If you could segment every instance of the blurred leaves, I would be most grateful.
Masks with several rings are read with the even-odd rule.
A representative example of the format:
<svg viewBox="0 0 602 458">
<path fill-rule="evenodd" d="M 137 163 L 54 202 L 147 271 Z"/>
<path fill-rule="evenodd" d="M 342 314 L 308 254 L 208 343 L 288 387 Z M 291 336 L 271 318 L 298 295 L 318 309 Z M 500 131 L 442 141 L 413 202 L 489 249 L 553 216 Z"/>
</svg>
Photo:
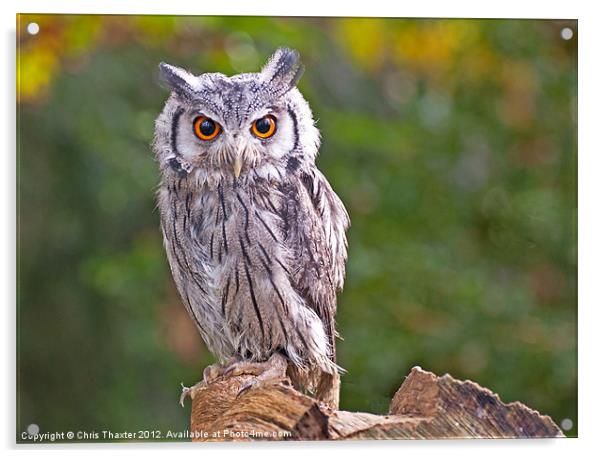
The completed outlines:
<svg viewBox="0 0 602 458">
<path fill-rule="evenodd" d="M 310 18 L 20 15 L 18 32 L 19 148 L 19 231 L 18 428 L 37 422 L 43 431 L 109 427 L 115 429 L 186 428 L 188 413 L 177 406 L 178 383 L 199 380 L 203 365 L 211 362 L 176 295 L 163 251 L 153 195 L 159 177 L 149 148 L 155 119 L 167 95 L 157 84 L 156 64 L 163 60 L 198 71 L 220 71 L 228 74 L 257 70 L 278 45 L 299 49 L 307 70 L 299 85 L 312 107 L 324 140 L 318 163 L 348 207 L 352 220 L 347 284 L 339 299 L 340 364 L 350 372 L 343 377 L 342 408 L 385 413 L 392 395 L 412 365 L 461 378 L 471 378 L 499 393 L 504 401 L 519 400 L 559 421 L 570 417 L 576 426 L 576 96 L 577 23 L 572 21 L 488 20 L 334 19 Z M 40 34 L 31 37 L 25 30 L 30 21 L 40 24 Z M 559 35 L 563 27 L 571 27 L 576 35 L 568 42 Z"/>
</svg>

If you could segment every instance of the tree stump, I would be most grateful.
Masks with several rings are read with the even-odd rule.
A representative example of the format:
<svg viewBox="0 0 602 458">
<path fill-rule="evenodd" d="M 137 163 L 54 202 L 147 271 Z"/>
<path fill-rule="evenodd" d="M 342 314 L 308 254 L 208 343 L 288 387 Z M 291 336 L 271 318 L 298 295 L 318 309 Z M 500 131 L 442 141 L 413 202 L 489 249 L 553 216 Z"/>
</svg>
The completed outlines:
<svg viewBox="0 0 602 458">
<path fill-rule="evenodd" d="M 245 375 L 219 379 L 207 385 L 201 382 L 188 391 L 192 400 L 191 423 L 191 437 L 193 441 L 311 440 L 376 439 L 438 439 L 461 438 L 528 438 L 565 437 L 549 416 L 542 415 L 519 402 L 503 403 L 499 396 L 471 381 L 458 381 L 447 374 L 441 377 L 415 366 L 392 399 L 388 415 L 332 410 L 314 399 L 295 390 L 286 379 L 281 383 L 252 389 L 237 396 L 240 386 L 251 377 Z"/>
</svg>

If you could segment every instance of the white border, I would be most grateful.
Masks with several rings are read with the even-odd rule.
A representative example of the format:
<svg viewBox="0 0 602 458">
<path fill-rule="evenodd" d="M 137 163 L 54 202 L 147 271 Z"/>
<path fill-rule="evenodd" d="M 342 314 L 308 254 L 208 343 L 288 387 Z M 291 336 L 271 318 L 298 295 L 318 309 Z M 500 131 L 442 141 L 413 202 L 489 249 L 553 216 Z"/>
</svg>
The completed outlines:
<svg viewBox="0 0 602 458">
<path fill-rule="evenodd" d="M 379 454 L 406 454 L 440 453 L 465 457 L 489 455 L 493 457 L 524 452 L 566 457 L 570 453 L 583 453 L 601 447 L 595 442 L 599 432 L 601 404 L 598 389 L 600 378 L 600 312 L 602 306 L 598 289 L 602 255 L 600 248 L 602 195 L 600 183 L 602 147 L 600 137 L 602 119 L 600 115 L 602 75 L 600 71 L 601 18 L 592 1 L 549 1 L 544 2 L 508 1 L 488 2 L 463 0 L 445 1 L 394 2 L 381 0 L 334 2 L 309 0 L 293 3 L 272 0 L 223 2 L 175 2 L 152 0 L 125 2 L 117 0 L 92 1 L 46 0 L 23 0 L 19 2 L 2 2 L 0 19 L 3 25 L 2 50 L 4 54 L 0 88 L 5 106 L 0 112 L 0 129 L 6 147 L 2 159 L 2 196 L 0 208 L 3 223 L 0 250 L 4 261 L 0 278 L 0 291 L 4 292 L 4 348 L 5 377 L 0 377 L 4 399 L 0 428 L 5 448 L 14 449 L 15 425 L 15 198 L 15 36 L 15 13 L 191 14 L 216 15 L 222 14 L 245 15 L 460 17 L 579 18 L 579 144 L 580 148 L 579 175 L 579 322 L 579 439 L 537 441 L 539 440 L 392 442 L 256 444 L 206 444 L 198 446 L 191 444 L 148 444 L 56 446 L 18 446 L 23 450 L 44 450 L 52 454 L 81 453 L 83 448 L 93 455 L 107 452 L 130 455 L 135 448 L 150 454 L 163 456 L 167 449 L 176 448 L 178 453 L 202 453 L 238 456 L 242 454 L 263 456 L 273 453 L 305 457 L 308 453 L 321 452 L 327 453 L 364 454 L 372 449 Z"/>
</svg>

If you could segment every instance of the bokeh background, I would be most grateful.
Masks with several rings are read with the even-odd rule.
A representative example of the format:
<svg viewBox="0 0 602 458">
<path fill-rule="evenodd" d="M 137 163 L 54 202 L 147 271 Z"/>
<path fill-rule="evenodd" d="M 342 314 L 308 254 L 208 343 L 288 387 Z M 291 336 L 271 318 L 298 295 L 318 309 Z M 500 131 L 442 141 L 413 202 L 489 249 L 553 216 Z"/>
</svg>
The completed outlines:
<svg viewBox="0 0 602 458">
<path fill-rule="evenodd" d="M 20 15 L 18 19 L 18 433 L 34 422 L 42 430 L 183 430 L 188 426 L 189 408 L 177 405 L 181 382 L 193 384 L 213 358 L 204 347 L 177 296 L 163 250 L 154 195 L 159 176 L 150 149 L 154 120 L 168 95 L 157 83 L 157 62 L 166 61 L 197 72 L 220 71 L 229 74 L 257 70 L 277 46 L 298 48 L 307 69 L 299 85 L 312 107 L 324 140 L 318 163 L 349 210 L 352 220 L 346 288 L 339 298 L 340 364 L 348 370 L 342 384 L 342 408 L 382 413 L 412 366 L 474 380 L 500 394 L 504 402 L 519 400 L 571 427 L 566 434 L 577 434 L 576 154 L 577 21 L 515 20 L 436 20 L 210 17 Z M 26 32 L 32 21 L 40 25 L 37 35 Z"/>
</svg>

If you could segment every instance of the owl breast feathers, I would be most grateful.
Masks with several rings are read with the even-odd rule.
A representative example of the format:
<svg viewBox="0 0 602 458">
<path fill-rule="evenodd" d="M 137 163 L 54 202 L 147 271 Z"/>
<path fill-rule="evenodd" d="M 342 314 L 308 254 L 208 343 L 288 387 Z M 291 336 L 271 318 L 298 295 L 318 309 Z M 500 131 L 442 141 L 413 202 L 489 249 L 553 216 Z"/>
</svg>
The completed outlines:
<svg viewBox="0 0 602 458">
<path fill-rule="evenodd" d="M 195 76 L 180 68 L 161 63 L 162 76 L 172 93 L 156 123 L 154 149 L 163 175 L 157 198 L 165 247 L 173 276 L 183 302 L 209 348 L 221 361 L 231 357 L 263 362 L 276 352 L 282 352 L 291 364 L 300 371 L 336 374 L 335 337 L 336 293 L 343 288 L 347 247 L 345 232 L 349 225 L 347 212 L 325 177 L 315 166 L 319 137 L 309 106 L 295 86 L 303 71 L 296 51 L 278 49 L 261 72 L 228 77 L 213 72 Z"/>
</svg>

